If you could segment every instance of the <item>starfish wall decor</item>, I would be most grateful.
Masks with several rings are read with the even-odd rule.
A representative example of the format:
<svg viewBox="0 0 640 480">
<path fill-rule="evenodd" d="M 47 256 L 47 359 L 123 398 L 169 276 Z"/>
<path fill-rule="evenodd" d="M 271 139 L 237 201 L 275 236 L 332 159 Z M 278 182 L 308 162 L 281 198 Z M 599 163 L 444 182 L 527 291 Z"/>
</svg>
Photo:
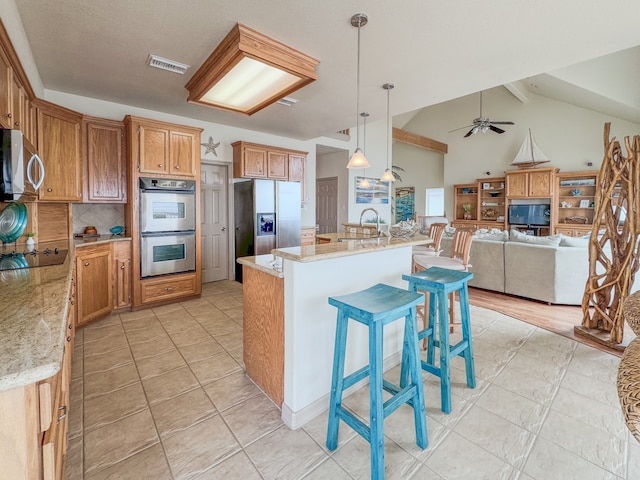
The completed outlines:
<svg viewBox="0 0 640 480">
<path fill-rule="evenodd" d="M 202 146 L 206 148 L 204 155 L 208 154 L 209 153 L 213 153 L 216 157 L 217 155 L 216 148 L 220 146 L 220 142 L 214 143 L 213 139 L 210 135 L 208 143 L 201 143 L 201 147 Z"/>
</svg>

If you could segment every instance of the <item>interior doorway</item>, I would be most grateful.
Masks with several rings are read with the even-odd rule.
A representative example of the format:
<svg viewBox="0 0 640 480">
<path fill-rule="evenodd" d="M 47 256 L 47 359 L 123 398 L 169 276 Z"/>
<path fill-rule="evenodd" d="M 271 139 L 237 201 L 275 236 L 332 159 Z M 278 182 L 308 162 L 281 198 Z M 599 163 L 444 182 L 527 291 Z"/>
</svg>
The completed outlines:
<svg viewBox="0 0 640 480">
<path fill-rule="evenodd" d="M 228 187 L 229 165 L 201 164 L 201 229 L 202 261 L 202 283 L 228 279 L 229 250 L 228 229 Z"/>
<path fill-rule="evenodd" d="M 316 180 L 316 215 L 317 233 L 333 233 L 338 232 L 337 227 L 338 203 L 338 177 L 330 177 L 328 178 L 320 178 Z"/>
</svg>

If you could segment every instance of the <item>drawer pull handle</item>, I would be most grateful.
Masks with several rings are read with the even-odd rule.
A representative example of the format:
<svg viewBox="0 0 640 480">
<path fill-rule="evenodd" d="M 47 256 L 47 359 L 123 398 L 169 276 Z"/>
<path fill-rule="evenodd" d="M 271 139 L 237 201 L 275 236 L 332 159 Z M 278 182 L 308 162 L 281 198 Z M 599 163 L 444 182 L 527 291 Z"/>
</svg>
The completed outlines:
<svg viewBox="0 0 640 480">
<path fill-rule="evenodd" d="M 89 262 L 85 262 L 84 264 L 85 266 L 89 266 L 91 264 Z"/>
<path fill-rule="evenodd" d="M 71 336 L 67 336 L 66 340 L 68 341 L 66 342 L 71 342 Z"/>
<path fill-rule="evenodd" d="M 71 324 L 69 324 L 68 328 L 71 330 L 73 327 L 73 325 Z"/>
<path fill-rule="evenodd" d="M 180 168 L 178 164 L 177 166 L 176 164 L 175 169 L 179 170 L 179 168 Z"/>
<path fill-rule="evenodd" d="M 12 118 L 12 114 L 10 113 L 8 113 L 6 114 L 7 118 Z"/>
<path fill-rule="evenodd" d="M 125 265 L 123 263 L 123 266 L 122 264 L 120 268 L 123 270 L 125 269 Z"/>
<path fill-rule="evenodd" d="M 70 301 L 71 306 L 72 305 L 75 305 L 74 301 Z"/>
<path fill-rule="evenodd" d="M 174 291 L 175 289 L 175 287 L 166 287 L 165 290 L 168 291 Z"/>
<path fill-rule="evenodd" d="M 52 188 L 47 188 L 47 192 L 52 192 Z"/>
<path fill-rule="evenodd" d="M 162 168 L 163 166 L 163 164 L 157 164 L 157 167 Z"/>
<path fill-rule="evenodd" d="M 20 123 L 18 122 L 14 122 L 14 126 L 19 127 L 20 125 Z"/>
<path fill-rule="evenodd" d="M 58 410 L 63 412 L 62 415 L 58 416 L 57 419 L 57 424 L 67 416 L 67 408 L 65 405 L 58 407 Z"/>
</svg>

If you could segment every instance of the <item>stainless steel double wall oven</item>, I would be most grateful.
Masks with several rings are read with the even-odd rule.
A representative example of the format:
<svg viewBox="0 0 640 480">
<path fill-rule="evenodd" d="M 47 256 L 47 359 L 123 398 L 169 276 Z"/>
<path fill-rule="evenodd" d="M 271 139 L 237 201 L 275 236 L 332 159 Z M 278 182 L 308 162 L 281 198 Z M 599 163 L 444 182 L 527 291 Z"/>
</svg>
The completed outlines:
<svg viewBox="0 0 640 480">
<path fill-rule="evenodd" d="M 139 179 L 140 197 L 140 239 L 141 277 L 147 277 L 195 270 L 196 248 L 195 230 L 196 226 L 196 214 L 195 181 L 191 180 L 142 177 Z"/>
</svg>

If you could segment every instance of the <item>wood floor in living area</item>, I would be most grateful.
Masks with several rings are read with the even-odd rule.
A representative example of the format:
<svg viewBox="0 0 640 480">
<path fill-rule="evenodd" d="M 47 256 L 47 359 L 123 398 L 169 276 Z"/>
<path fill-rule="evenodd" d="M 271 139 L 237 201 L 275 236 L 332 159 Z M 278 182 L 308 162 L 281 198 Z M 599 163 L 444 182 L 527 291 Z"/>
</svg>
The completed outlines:
<svg viewBox="0 0 640 480">
<path fill-rule="evenodd" d="M 501 313 L 586 344 L 603 351 L 621 356 L 622 352 L 602 345 L 596 342 L 574 334 L 574 326 L 581 325 L 582 321 L 582 310 L 580 306 L 557 305 L 551 305 L 543 302 L 476 288 L 469 288 L 469 302 L 473 305 L 497 311 Z M 627 345 L 635 336 L 629 327 L 625 326 L 623 345 Z"/>
</svg>

